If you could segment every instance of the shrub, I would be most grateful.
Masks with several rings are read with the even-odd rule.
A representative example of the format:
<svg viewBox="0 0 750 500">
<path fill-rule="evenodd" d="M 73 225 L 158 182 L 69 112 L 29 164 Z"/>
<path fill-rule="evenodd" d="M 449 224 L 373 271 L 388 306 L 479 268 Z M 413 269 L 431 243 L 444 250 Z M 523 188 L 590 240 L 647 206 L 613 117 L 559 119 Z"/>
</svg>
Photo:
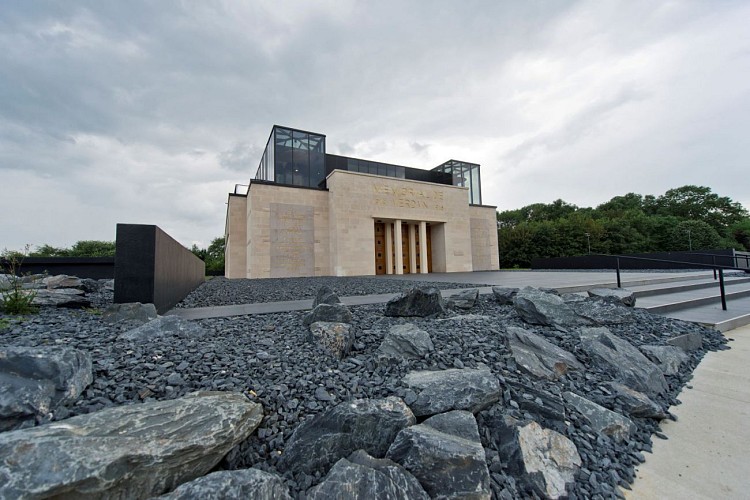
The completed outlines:
<svg viewBox="0 0 750 500">
<path fill-rule="evenodd" d="M 20 267 L 24 256 L 18 252 L 10 252 L 6 250 L 2 252 L 2 257 L 5 261 L 5 265 L 3 271 L 7 273 L 7 285 L 0 292 L 0 307 L 5 313 L 14 315 L 25 314 L 36 312 L 37 308 L 33 306 L 33 301 L 36 296 L 36 292 L 32 290 L 27 290 L 23 288 L 23 281 L 19 274 Z"/>
</svg>

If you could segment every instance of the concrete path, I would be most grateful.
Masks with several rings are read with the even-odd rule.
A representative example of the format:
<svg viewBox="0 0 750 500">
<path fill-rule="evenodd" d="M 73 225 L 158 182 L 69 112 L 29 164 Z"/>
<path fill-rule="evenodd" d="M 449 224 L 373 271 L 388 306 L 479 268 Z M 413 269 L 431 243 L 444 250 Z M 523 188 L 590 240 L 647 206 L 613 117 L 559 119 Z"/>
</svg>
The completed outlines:
<svg viewBox="0 0 750 500">
<path fill-rule="evenodd" d="M 477 284 L 481 294 L 491 293 L 491 286 L 517 287 L 521 288 L 526 286 L 554 288 L 562 292 L 577 292 L 596 287 L 616 287 L 616 276 L 614 272 L 579 272 L 491 271 L 489 272 L 441 273 L 377 276 L 380 279 Z M 256 314 L 264 314 L 311 309 L 312 299 L 220 306 L 184 309 L 172 309 L 166 315 L 175 315 L 190 320 Z M 633 272 L 622 273 L 622 283 L 623 287 L 666 282 L 677 279 L 693 279 L 697 277 L 707 277 L 712 273 L 705 271 L 695 272 L 667 272 L 663 273 Z M 385 303 L 397 293 L 341 297 L 341 301 L 347 305 L 360 305 Z M 442 290 L 444 298 L 456 293 L 461 289 Z"/>
<path fill-rule="evenodd" d="M 743 499 L 750 498 L 750 382 L 750 325 L 724 333 L 733 340 L 729 351 L 709 352 L 695 370 L 690 389 L 684 388 L 679 397 L 683 404 L 669 409 L 678 418 L 677 422 L 667 421 L 662 422 L 662 432 L 670 439 L 666 441 L 653 437 L 653 454 L 645 454 L 647 461 L 638 468 L 632 491 L 622 490 L 627 499 Z"/>
</svg>

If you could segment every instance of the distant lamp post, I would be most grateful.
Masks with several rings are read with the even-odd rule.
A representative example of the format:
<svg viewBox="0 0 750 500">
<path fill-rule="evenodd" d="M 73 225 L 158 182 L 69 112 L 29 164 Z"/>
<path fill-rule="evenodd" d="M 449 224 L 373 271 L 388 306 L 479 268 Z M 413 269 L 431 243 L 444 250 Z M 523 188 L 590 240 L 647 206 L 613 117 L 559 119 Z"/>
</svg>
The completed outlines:
<svg viewBox="0 0 750 500">
<path fill-rule="evenodd" d="M 587 238 L 588 253 L 591 254 L 590 236 L 590 233 L 586 232 L 585 234 Z"/>
<path fill-rule="evenodd" d="M 691 231 L 690 229 L 686 229 L 687 235 L 688 235 L 689 245 L 689 251 L 692 251 L 692 246 Z"/>
</svg>

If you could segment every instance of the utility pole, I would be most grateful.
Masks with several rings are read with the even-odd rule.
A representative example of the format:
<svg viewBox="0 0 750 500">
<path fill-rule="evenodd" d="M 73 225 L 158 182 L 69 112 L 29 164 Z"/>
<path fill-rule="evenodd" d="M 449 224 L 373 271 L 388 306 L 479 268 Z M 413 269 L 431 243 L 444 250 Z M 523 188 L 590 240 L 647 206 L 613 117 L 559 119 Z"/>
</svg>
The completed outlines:
<svg viewBox="0 0 750 500">
<path fill-rule="evenodd" d="M 689 251 L 692 251 L 692 246 L 691 231 L 692 230 L 688 229 L 686 231 L 688 235 L 689 243 Z"/>
<path fill-rule="evenodd" d="M 587 232 L 585 234 L 587 238 L 588 254 L 591 254 L 590 235 L 590 234 L 591 233 Z"/>
</svg>

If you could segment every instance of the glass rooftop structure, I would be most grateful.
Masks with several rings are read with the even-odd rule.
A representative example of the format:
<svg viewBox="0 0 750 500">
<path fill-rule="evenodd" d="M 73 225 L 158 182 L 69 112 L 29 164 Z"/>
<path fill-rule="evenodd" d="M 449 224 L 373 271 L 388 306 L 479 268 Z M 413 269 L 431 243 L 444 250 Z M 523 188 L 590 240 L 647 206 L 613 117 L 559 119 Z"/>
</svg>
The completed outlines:
<svg viewBox="0 0 750 500">
<path fill-rule="evenodd" d="M 272 130 L 254 178 L 256 180 L 291 186 L 324 189 L 326 177 L 335 169 L 403 179 L 466 187 L 469 188 L 469 204 L 481 205 L 481 192 L 480 165 L 456 160 L 450 160 L 430 170 L 426 170 L 336 155 L 326 153 L 325 142 L 325 135 L 275 125 Z"/>
</svg>

